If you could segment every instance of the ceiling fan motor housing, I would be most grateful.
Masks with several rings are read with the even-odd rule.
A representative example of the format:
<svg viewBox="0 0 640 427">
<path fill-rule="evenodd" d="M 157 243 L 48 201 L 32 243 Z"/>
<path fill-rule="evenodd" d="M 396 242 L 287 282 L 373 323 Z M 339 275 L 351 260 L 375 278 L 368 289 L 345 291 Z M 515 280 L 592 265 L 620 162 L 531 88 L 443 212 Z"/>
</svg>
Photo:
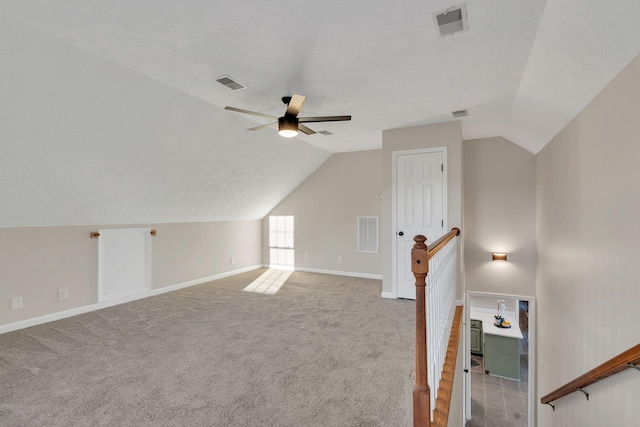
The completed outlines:
<svg viewBox="0 0 640 427">
<path fill-rule="evenodd" d="M 298 129 L 299 120 L 296 116 L 285 114 L 284 116 L 279 118 L 278 120 L 279 130 L 293 130 L 297 131 Z"/>
<path fill-rule="evenodd" d="M 278 118 L 278 127 L 280 135 L 287 137 L 295 136 L 298 132 L 298 126 L 299 122 L 297 116 L 286 114 L 282 117 Z"/>
</svg>

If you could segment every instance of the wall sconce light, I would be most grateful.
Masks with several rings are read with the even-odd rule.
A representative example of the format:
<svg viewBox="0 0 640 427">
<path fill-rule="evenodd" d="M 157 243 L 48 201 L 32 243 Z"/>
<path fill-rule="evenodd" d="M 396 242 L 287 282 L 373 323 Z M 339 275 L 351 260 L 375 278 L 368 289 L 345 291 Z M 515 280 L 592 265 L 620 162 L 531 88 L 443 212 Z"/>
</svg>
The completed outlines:
<svg viewBox="0 0 640 427">
<path fill-rule="evenodd" d="M 495 261 L 507 261 L 507 253 L 499 253 L 493 252 L 492 255 L 492 260 Z"/>
</svg>

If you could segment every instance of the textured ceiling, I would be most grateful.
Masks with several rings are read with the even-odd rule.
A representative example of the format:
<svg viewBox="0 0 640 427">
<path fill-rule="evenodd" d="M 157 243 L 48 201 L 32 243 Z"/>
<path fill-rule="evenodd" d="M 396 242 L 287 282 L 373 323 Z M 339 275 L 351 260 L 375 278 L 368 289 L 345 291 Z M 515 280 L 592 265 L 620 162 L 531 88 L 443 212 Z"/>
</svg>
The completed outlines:
<svg viewBox="0 0 640 427">
<path fill-rule="evenodd" d="M 606 2 L 591 0 L 488 0 L 467 2 L 468 31 L 443 38 L 436 34 L 433 13 L 461 3 L 457 1 L 358 1 L 316 0 L 151 2 L 139 0 L 48 0 L 0 1 L 1 47 L 0 89 L 3 198 L 1 225 L 31 225 L 241 219 L 263 216 L 333 152 L 381 148 L 381 130 L 449 121 L 453 110 L 468 109 L 471 116 L 461 119 L 464 139 L 503 136 L 536 154 L 640 51 L 640 3 L 636 0 Z M 352 122 L 313 124 L 311 128 L 333 132 L 331 136 L 315 135 L 283 140 L 273 129 L 251 132 L 244 130 L 269 120 L 222 110 L 225 104 L 278 116 L 285 110 L 279 98 L 293 92 L 308 96 L 302 115 L 353 115 Z M 249 87 L 236 93 L 213 81 L 226 73 Z M 34 213 L 33 208 L 55 205 L 56 209 Z M 60 198 L 67 201 L 66 209 L 56 207 Z"/>
</svg>

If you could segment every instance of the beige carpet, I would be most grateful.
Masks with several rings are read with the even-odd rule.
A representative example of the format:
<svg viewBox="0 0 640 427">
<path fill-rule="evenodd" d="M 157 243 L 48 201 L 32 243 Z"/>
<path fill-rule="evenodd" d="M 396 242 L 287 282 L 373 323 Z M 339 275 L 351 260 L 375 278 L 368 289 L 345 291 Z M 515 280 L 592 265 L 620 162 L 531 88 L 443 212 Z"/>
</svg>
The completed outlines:
<svg viewBox="0 0 640 427">
<path fill-rule="evenodd" d="M 29 426 L 410 426 L 414 363 L 414 302 L 380 299 L 381 281 L 295 272 L 275 295 L 243 292 L 243 288 L 266 271 L 258 270 L 221 280 L 10 333 L 0 335 L 0 426 Z"/>
</svg>

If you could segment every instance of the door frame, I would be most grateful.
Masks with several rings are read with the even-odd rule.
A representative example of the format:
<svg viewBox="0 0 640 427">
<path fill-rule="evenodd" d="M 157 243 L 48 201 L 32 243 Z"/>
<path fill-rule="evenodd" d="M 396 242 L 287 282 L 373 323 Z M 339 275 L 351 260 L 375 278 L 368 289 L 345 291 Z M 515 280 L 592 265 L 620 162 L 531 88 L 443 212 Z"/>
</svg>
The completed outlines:
<svg viewBox="0 0 640 427">
<path fill-rule="evenodd" d="M 396 170 L 397 157 L 402 155 L 423 154 L 437 152 L 441 152 L 444 169 L 442 178 L 443 212 L 444 230 L 448 230 L 448 200 L 447 181 L 448 171 L 447 146 L 436 147 L 394 151 L 391 152 L 392 160 L 392 224 L 391 228 L 392 238 L 392 289 L 391 294 L 393 298 L 398 299 L 397 267 L 397 241 L 396 237 L 397 229 L 397 202 L 396 185 L 397 181 Z"/>
<path fill-rule="evenodd" d="M 466 374 L 463 378 L 464 395 L 463 402 L 463 426 L 471 415 L 471 380 L 470 319 L 470 301 L 472 296 L 489 297 L 499 299 L 512 299 L 528 301 L 528 337 L 529 341 L 528 346 L 528 406 L 527 410 L 528 422 L 529 427 L 535 426 L 535 407 L 536 395 L 535 395 L 536 351 L 536 298 L 532 296 L 493 293 L 473 291 L 465 291 L 464 318 L 464 344 L 463 348 L 464 354 L 464 363 Z"/>
</svg>

